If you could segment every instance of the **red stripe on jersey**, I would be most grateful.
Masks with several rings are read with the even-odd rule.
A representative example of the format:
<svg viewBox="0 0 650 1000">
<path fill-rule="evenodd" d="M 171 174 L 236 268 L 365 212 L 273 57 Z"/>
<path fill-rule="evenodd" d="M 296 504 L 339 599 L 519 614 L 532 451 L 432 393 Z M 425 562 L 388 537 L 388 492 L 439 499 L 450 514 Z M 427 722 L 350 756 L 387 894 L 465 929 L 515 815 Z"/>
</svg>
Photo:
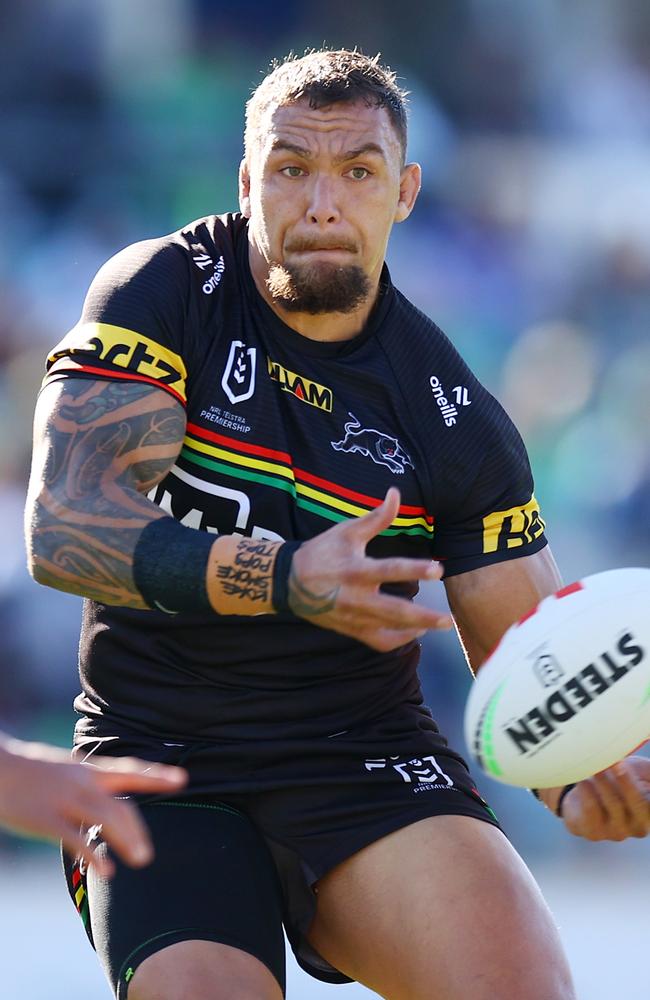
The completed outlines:
<svg viewBox="0 0 650 1000">
<path fill-rule="evenodd" d="M 67 372 L 81 371 L 85 373 L 94 374 L 101 376 L 106 379 L 120 378 L 130 381 L 142 381 L 155 386 L 168 392 L 172 395 L 186 408 L 186 399 L 169 385 L 162 382 L 154 378 L 133 373 L 112 371 L 75 363 L 76 364 L 60 365 L 56 364 L 53 369 L 46 377 L 46 383 L 49 379 L 54 380 L 59 373 Z"/>
<path fill-rule="evenodd" d="M 294 472 L 297 480 L 303 481 L 326 489 L 340 496 L 348 498 L 372 507 L 378 507 L 384 500 L 359 493 L 295 467 Z M 400 505 L 399 514 L 404 515 L 424 516 L 428 523 L 433 524 L 433 518 L 427 514 L 425 508 L 406 505 Z"/>
<path fill-rule="evenodd" d="M 195 436 L 240 453 L 249 454 L 281 462 L 288 468 L 292 468 L 292 457 L 287 453 L 244 442 L 198 426 L 188 421 L 187 431 Z M 298 468 L 293 469 L 296 480 L 311 484 L 326 490 L 335 495 L 349 499 L 373 508 L 378 507 L 384 500 L 357 492 Z M 433 525 L 434 518 L 426 512 L 425 508 L 402 504 L 399 509 L 399 515 L 424 517 L 427 523 Z"/>
<path fill-rule="evenodd" d="M 188 421 L 187 427 L 188 431 L 200 437 L 240 452 L 258 455 L 262 457 L 271 458 L 291 466 L 292 460 L 289 454 L 240 441 L 199 427 Z"/>
</svg>

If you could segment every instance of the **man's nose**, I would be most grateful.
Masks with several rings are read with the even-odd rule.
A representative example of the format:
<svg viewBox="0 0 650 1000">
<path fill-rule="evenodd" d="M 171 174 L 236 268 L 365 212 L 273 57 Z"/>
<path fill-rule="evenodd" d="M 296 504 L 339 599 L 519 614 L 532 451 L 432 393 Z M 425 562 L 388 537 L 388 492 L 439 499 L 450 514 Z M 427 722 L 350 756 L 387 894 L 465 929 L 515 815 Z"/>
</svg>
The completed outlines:
<svg viewBox="0 0 650 1000">
<path fill-rule="evenodd" d="M 336 193 L 336 186 L 332 179 L 324 175 L 316 175 L 310 188 L 309 203 L 307 213 L 309 222 L 321 226 L 330 225 L 339 221 L 340 215 Z"/>
</svg>

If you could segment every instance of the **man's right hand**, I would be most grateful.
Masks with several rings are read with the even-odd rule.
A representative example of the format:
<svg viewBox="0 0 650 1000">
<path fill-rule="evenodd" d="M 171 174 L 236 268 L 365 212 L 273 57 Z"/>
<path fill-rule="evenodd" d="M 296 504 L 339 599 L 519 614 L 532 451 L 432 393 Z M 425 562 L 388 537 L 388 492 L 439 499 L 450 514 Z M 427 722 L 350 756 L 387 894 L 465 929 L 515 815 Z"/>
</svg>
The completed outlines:
<svg viewBox="0 0 650 1000">
<path fill-rule="evenodd" d="M 365 556 L 366 545 L 377 535 L 391 525 L 399 510 L 400 494 L 396 488 L 390 488 L 382 504 L 364 516 L 343 522 L 302 544 L 293 557 L 289 586 L 289 603 L 293 613 L 320 626 L 356 639 L 379 651 L 387 652 L 424 635 L 428 629 L 448 629 L 453 625 L 450 616 L 413 603 L 408 599 L 379 592 L 381 584 L 441 579 L 442 568 L 432 561 L 400 557 L 376 559 Z"/>
<path fill-rule="evenodd" d="M 628 838 L 642 838 L 650 835 L 650 759 L 639 755 L 629 757 L 589 778 L 577 783 L 565 797 L 562 808 L 562 819 L 571 834 L 593 841 L 622 841 Z"/>
</svg>

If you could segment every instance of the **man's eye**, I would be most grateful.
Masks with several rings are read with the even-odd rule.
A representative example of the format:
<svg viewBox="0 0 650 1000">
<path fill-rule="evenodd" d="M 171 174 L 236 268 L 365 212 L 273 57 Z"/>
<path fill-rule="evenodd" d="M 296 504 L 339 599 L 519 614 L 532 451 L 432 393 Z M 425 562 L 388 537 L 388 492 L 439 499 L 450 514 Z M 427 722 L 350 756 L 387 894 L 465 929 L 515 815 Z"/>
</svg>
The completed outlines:
<svg viewBox="0 0 650 1000">
<path fill-rule="evenodd" d="M 369 176 L 369 169 L 359 166 L 351 168 L 349 172 L 350 177 L 355 180 L 362 180 Z"/>
<path fill-rule="evenodd" d="M 304 173 L 303 169 L 296 166 L 288 166 L 283 168 L 281 172 L 286 176 L 293 178 L 301 177 Z"/>
</svg>

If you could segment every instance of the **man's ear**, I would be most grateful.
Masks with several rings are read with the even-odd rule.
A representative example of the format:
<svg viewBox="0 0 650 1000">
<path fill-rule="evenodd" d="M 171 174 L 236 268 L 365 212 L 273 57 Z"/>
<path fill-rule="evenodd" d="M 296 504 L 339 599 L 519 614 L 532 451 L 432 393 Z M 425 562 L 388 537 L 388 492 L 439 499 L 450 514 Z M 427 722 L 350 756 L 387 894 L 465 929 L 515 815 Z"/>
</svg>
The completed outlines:
<svg viewBox="0 0 650 1000">
<path fill-rule="evenodd" d="M 421 168 L 419 164 L 415 163 L 411 163 L 405 165 L 401 172 L 399 198 L 394 218 L 394 222 L 400 222 L 405 220 L 410 215 L 421 187 Z"/>
<path fill-rule="evenodd" d="M 250 191 L 250 174 L 248 165 L 246 159 L 243 159 L 240 164 L 239 171 L 239 204 L 242 215 L 247 218 L 251 218 Z"/>
</svg>

